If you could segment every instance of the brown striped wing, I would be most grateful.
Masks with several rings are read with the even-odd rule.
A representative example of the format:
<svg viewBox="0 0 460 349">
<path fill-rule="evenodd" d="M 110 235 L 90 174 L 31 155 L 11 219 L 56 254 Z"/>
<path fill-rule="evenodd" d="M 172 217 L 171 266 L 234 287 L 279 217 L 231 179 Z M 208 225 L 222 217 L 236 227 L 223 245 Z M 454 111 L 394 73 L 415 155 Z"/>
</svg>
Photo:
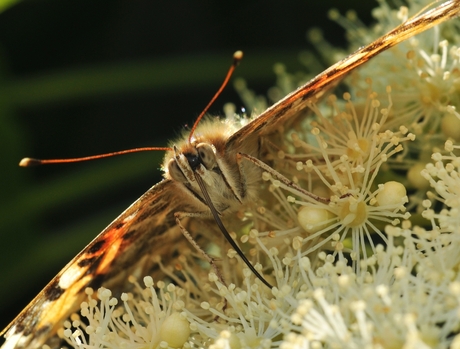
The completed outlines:
<svg viewBox="0 0 460 349">
<path fill-rule="evenodd" d="M 108 288 L 118 284 L 139 266 L 139 256 L 147 256 L 152 253 L 160 255 L 173 254 L 185 240 L 175 222 L 173 214 L 178 211 L 193 212 L 193 208 L 187 207 L 186 201 L 180 194 L 183 190 L 174 181 L 164 180 L 153 187 L 134 203 L 113 222 L 65 267 L 4 331 L 6 340 L 1 349 L 39 348 L 57 329 L 68 316 L 77 309 L 84 296 L 84 288 L 89 287 L 97 288 L 102 285 Z M 460 11 L 460 0 L 450 0 L 431 10 L 410 19 L 390 32 L 335 64 L 319 75 L 269 108 L 257 118 L 231 136 L 226 145 L 226 149 L 233 152 L 244 150 L 244 143 L 248 138 L 259 137 L 269 134 L 278 126 L 283 124 L 303 109 L 313 100 L 320 97 L 330 88 L 336 85 L 347 73 L 360 66 L 376 55 L 397 44 L 411 37 L 458 15 Z"/>
<path fill-rule="evenodd" d="M 187 244 L 176 224 L 173 214 L 178 210 L 187 210 L 184 200 L 176 197 L 178 190 L 175 183 L 169 180 L 163 180 L 149 190 L 118 217 L 73 259 L 62 270 L 31 302 L 12 322 L 5 333 L 6 341 L 1 348 L 38 348 L 48 340 L 71 314 L 79 309 L 80 303 L 84 300 L 86 287 L 98 288 L 102 285 L 109 288 L 114 287 L 126 281 L 127 277 L 138 268 L 144 268 L 146 262 L 142 260 L 140 256 L 158 255 L 162 256 L 174 254 L 182 243 Z"/>
<path fill-rule="evenodd" d="M 460 0 L 453 0 L 445 2 L 429 11 L 423 13 L 411 18 L 385 35 L 379 38 L 370 44 L 359 49 L 355 52 L 333 65 L 301 87 L 289 94 L 265 111 L 257 118 L 234 134 L 229 140 L 227 144 L 227 148 L 239 148 L 246 138 L 255 135 L 262 136 L 271 133 L 279 125 L 284 125 L 285 122 L 302 110 L 306 108 L 308 103 L 317 98 L 319 98 L 329 89 L 337 85 L 345 75 L 380 53 L 415 35 L 431 28 L 460 14 Z"/>
</svg>

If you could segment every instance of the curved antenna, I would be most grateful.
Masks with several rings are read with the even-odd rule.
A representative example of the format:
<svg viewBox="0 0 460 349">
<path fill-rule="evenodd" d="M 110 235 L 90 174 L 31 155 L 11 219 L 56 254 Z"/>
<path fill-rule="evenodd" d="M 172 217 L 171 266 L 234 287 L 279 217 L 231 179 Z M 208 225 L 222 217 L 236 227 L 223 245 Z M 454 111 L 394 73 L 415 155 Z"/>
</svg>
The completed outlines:
<svg viewBox="0 0 460 349">
<path fill-rule="evenodd" d="M 205 108 L 204 109 L 197 118 L 192 128 L 188 139 L 188 140 L 190 144 L 193 137 L 194 132 L 196 129 L 200 121 L 206 113 L 228 83 L 235 69 L 243 57 L 243 52 L 241 51 L 236 51 L 233 56 L 233 61 L 222 84 L 216 93 Z"/>
<path fill-rule="evenodd" d="M 146 151 L 167 151 L 172 150 L 172 148 L 166 147 L 144 147 L 142 148 L 136 148 L 108 153 L 91 156 L 81 157 L 77 158 L 59 159 L 44 159 L 24 158 L 20 161 L 19 166 L 24 167 L 38 166 L 39 165 L 50 164 L 71 163 L 84 161 L 93 160 L 115 156 L 120 155 L 131 153 L 141 152 Z"/>
</svg>

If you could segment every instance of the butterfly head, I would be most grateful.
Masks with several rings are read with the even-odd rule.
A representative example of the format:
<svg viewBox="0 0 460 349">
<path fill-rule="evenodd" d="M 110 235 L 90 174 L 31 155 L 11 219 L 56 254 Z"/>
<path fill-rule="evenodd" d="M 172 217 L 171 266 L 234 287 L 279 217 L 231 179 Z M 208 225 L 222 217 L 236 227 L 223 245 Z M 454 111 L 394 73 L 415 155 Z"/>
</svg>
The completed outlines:
<svg viewBox="0 0 460 349">
<path fill-rule="evenodd" d="M 177 146 L 173 146 L 173 156 L 167 160 L 165 175 L 172 179 L 182 183 L 191 183 L 195 182 L 195 173 L 203 174 L 206 171 L 213 171 L 217 166 L 217 160 L 216 149 L 212 144 L 206 143 L 199 143 L 199 144 L 188 147 L 184 150 L 179 149 Z"/>
</svg>

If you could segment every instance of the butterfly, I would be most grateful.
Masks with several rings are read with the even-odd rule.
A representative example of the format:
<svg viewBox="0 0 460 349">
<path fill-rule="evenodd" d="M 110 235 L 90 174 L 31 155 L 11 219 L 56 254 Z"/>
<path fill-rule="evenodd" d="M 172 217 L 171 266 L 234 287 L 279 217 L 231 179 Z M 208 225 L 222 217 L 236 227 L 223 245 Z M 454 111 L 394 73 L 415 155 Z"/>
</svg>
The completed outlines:
<svg viewBox="0 0 460 349">
<path fill-rule="evenodd" d="M 173 145 L 166 155 L 164 163 L 165 179 L 155 185 L 122 213 L 72 260 L 63 269 L 2 332 L 6 339 L 1 348 L 38 348 L 49 341 L 66 318 L 77 309 L 84 298 L 86 287 L 115 287 L 121 283 L 140 265 L 144 267 L 145 257 L 151 255 L 168 256 L 177 254 L 188 242 L 182 236 L 184 231 L 193 230 L 188 223 L 192 220 L 215 220 L 219 225 L 220 217 L 231 216 L 238 208 L 254 199 L 261 170 L 254 162 L 245 160 L 259 157 L 261 153 L 261 140 L 271 135 L 281 126 L 295 118 L 313 100 L 321 97 L 331 88 L 337 85 L 345 75 L 385 50 L 419 33 L 460 14 L 460 0 L 451 0 L 408 20 L 388 33 L 343 59 L 285 97 L 245 125 L 208 120 L 198 125 L 190 136 Z"/>
</svg>

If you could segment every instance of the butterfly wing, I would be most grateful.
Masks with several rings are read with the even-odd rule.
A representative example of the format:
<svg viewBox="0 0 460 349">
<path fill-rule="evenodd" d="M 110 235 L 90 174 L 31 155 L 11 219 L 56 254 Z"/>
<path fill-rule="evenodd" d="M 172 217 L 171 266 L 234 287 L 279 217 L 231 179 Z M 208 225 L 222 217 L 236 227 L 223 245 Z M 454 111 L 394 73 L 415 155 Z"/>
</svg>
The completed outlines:
<svg viewBox="0 0 460 349">
<path fill-rule="evenodd" d="M 460 14 L 460 0 L 448 1 L 429 11 L 409 19 L 394 29 L 370 44 L 361 48 L 329 68 L 270 107 L 249 124 L 242 128 L 231 137 L 227 144 L 227 148 L 234 149 L 240 149 L 248 137 L 261 136 L 272 133 L 278 125 L 282 125 L 300 111 L 306 108 L 309 103 L 325 94 L 327 90 L 337 85 L 346 74 L 365 63 L 373 57 L 403 41 Z"/>
<path fill-rule="evenodd" d="M 139 256 L 145 256 L 154 249 L 156 254 L 173 254 L 184 239 L 177 239 L 181 234 L 175 223 L 173 213 L 178 211 L 194 212 L 186 203 L 190 201 L 178 196 L 184 192 L 175 181 L 165 180 L 153 187 L 114 221 L 62 270 L 7 328 L 6 341 L 1 348 L 38 348 L 51 336 L 68 316 L 77 309 L 85 295 L 84 291 L 86 287 L 96 288 L 102 285 L 110 288 L 117 284 L 139 266 Z M 244 143 L 272 132 L 278 126 L 305 108 L 313 99 L 321 97 L 328 89 L 336 85 L 346 74 L 378 54 L 410 37 L 458 15 L 460 11 L 460 0 L 450 0 L 425 13 L 410 19 L 387 34 L 335 64 L 319 75 L 269 108 L 257 118 L 231 136 L 227 141 L 226 149 L 234 152 L 244 149 Z"/>
<path fill-rule="evenodd" d="M 123 282 L 138 269 L 144 268 L 149 264 L 141 259 L 152 254 L 172 256 L 182 243 L 186 243 L 182 236 L 174 218 L 174 212 L 187 209 L 184 198 L 178 198 L 177 194 L 181 192 L 176 183 L 170 180 L 164 180 L 150 189 L 119 216 L 88 245 L 69 263 L 61 271 L 31 302 L 12 322 L 7 328 L 5 335 L 6 341 L 1 348 L 38 348 L 46 342 L 72 313 L 78 310 L 81 303 L 85 298 L 85 288 L 90 287 L 97 289 L 101 286 L 112 288 Z"/>
</svg>

